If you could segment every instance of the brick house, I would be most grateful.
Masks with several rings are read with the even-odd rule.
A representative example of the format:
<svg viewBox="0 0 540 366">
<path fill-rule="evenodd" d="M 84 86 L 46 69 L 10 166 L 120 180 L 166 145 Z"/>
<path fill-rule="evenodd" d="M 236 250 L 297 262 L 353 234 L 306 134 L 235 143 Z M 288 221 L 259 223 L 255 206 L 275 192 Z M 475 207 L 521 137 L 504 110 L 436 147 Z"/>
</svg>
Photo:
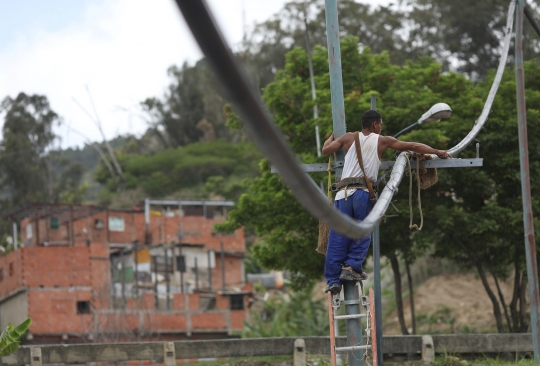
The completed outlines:
<svg viewBox="0 0 540 366">
<path fill-rule="evenodd" d="M 144 209 L 118 210 L 98 206 L 37 204 L 4 214 L 5 219 L 20 223 L 20 230 L 13 224 L 16 249 L 0 257 L 0 328 L 4 328 L 8 322 L 18 323 L 30 316 L 34 320 L 26 340 L 32 343 L 55 343 L 104 342 L 165 339 L 201 339 L 233 336 L 241 330 L 246 319 L 251 286 L 245 283 L 243 258 L 245 251 L 243 228 L 230 235 L 221 235 L 213 231 L 213 225 L 225 219 L 232 201 L 167 201 L 145 200 Z"/>
</svg>

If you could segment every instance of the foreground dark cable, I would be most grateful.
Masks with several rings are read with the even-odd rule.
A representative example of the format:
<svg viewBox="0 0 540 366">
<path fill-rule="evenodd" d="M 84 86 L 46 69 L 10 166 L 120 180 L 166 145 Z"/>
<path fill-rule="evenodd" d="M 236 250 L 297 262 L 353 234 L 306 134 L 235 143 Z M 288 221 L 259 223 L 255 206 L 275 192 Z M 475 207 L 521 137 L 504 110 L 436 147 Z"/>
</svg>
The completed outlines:
<svg viewBox="0 0 540 366">
<path fill-rule="evenodd" d="M 320 189 L 307 174 L 301 171 L 298 161 L 288 146 L 272 120 L 261 99 L 250 84 L 247 77 L 236 61 L 210 13 L 206 3 L 202 0 L 175 0 L 201 49 L 219 80 L 227 88 L 228 98 L 232 103 L 246 125 L 258 146 L 266 157 L 277 167 L 284 181 L 293 192 L 301 204 L 315 217 L 337 231 L 352 238 L 366 237 L 373 229 L 374 225 L 368 225 L 354 221 L 328 205 L 326 196 L 322 194 Z"/>
</svg>

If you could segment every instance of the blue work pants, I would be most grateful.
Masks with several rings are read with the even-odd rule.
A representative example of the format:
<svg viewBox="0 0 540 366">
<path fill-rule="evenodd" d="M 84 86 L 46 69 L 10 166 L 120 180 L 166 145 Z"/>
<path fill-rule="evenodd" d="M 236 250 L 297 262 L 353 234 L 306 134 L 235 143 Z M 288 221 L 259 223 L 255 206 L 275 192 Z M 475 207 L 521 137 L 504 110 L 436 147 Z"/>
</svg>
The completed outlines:
<svg viewBox="0 0 540 366">
<path fill-rule="evenodd" d="M 370 236 L 364 238 L 353 240 L 330 229 L 330 231 L 325 263 L 325 269 L 324 274 L 329 286 L 340 282 L 339 278 L 342 265 L 347 265 L 352 267 L 355 271 L 360 273 L 363 269 L 362 265 L 366 258 L 370 243 Z M 343 213 L 357 220 L 364 220 L 372 209 L 373 205 L 368 192 L 358 189 L 346 199 L 342 199 L 334 201 L 334 206 Z"/>
</svg>

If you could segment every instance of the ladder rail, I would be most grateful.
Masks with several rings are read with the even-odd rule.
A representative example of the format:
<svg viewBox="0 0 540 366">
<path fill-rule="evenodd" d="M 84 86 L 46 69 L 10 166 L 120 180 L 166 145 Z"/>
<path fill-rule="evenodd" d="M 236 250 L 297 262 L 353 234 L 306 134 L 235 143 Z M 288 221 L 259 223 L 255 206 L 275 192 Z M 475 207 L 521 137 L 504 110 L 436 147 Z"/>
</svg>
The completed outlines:
<svg viewBox="0 0 540 366">
<path fill-rule="evenodd" d="M 329 315 L 330 337 L 331 359 L 331 366 L 336 366 L 336 358 L 335 335 L 334 312 L 332 293 L 330 291 L 328 294 L 328 307 Z"/>
<path fill-rule="evenodd" d="M 370 318 L 369 320 L 371 329 L 371 344 L 372 362 L 372 366 L 378 366 L 378 357 L 377 353 L 378 351 L 377 338 L 377 334 L 375 314 L 375 309 L 374 292 L 372 287 L 369 291 L 369 296 Z"/>
</svg>

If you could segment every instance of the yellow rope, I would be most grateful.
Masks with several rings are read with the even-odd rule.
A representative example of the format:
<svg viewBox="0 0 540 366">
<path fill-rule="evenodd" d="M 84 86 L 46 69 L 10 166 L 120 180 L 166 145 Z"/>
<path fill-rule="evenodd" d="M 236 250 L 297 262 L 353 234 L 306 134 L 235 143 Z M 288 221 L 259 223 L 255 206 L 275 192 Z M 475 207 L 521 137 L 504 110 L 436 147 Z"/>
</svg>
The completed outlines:
<svg viewBox="0 0 540 366">
<path fill-rule="evenodd" d="M 327 194 L 328 202 L 331 203 L 333 202 L 333 199 L 330 187 L 331 187 L 332 183 L 331 178 L 331 171 L 332 165 L 331 167 L 332 161 L 332 154 L 330 154 L 329 157 L 328 165 L 327 169 L 328 177 L 328 185 Z"/>
<path fill-rule="evenodd" d="M 410 217 L 410 221 L 409 228 L 418 230 L 416 231 L 421 231 L 423 224 L 423 215 L 421 203 L 420 185 L 419 176 L 419 170 L 420 162 L 417 158 L 416 165 L 416 171 L 418 190 L 418 207 L 420 215 L 421 220 L 420 227 L 413 223 L 413 219 L 412 196 L 412 169 L 408 153 L 405 155 L 408 163 L 409 169 L 410 184 L 409 191 L 409 199 Z"/>
</svg>

